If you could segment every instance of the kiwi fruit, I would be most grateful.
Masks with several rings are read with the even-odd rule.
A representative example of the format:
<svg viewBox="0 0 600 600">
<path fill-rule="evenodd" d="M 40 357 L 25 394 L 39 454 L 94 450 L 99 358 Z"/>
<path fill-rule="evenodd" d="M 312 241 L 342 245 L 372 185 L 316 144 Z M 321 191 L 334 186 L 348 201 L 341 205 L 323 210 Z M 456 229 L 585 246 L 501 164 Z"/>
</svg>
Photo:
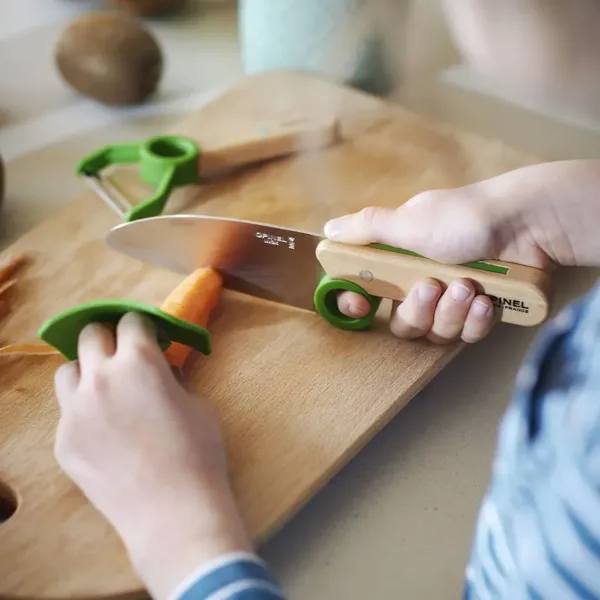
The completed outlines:
<svg viewBox="0 0 600 600">
<path fill-rule="evenodd" d="M 185 0 L 109 0 L 109 7 L 127 12 L 142 17 L 148 17 L 159 16 L 172 13 L 183 8 L 185 4 Z"/>
<path fill-rule="evenodd" d="M 161 47 L 152 33 L 133 17 L 110 11 L 88 13 L 69 24 L 58 39 L 55 50 L 55 64 L 64 81 L 75 91 L 106 105 L 132 105 L 142 103 L 156 91 L 163 73 L 164 61 Z"/>
</svg>

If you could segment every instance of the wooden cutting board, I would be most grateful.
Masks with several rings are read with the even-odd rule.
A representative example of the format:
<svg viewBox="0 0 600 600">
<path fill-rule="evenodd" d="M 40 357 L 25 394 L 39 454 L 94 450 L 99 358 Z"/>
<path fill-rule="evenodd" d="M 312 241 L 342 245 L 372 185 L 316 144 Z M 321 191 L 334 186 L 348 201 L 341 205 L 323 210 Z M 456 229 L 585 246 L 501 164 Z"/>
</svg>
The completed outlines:
<svg viewBox="0 0 600 600">
<path fill-rule="evenodd" d="M 221 310 L 211 326 L 215 353 L 197 360 L 191 373 L 196 388 L 219 408 L 228 445 L 235 491 L 248 526 L 257 541 L 264 540 L 287 520 L 458 353 L 460 346 L 436 347 L 424 342 L 402 342 L 392 337 L 385 326 L 390 304 L 383 303 L 381 318 L 371 332 L 346 332 L 333 329 L 318 316 L 227 292 Z M 244 123 L 274 119 L 291 112 L 320 116 L 334 114 L 340 118 L 342 142 L 325 150 L 270 162 L 178 194 L 165 212 L 186 211 L 256 220 L 319 231 L 327 219 L 370 205 L 397 206 L 424 189 L 458 186 L 539 160 L 501 144 L 430 122 L 384 101 L 304 74 L 272 73 L 242 80 L 218 99 L 174 128 L 174 132 L 194 137 L 206 148 L 218 143 L 224 133 Z M 52 453 L 57 414 L 52 381 L 59 357 L 4 359 L 0 365 L 0 492 L 5 510 L 18 497 L 18 511 L 0 526 L 0 596 L 49 598 L 118 596 L 142 590 L 116 534 L 60 471 Z M 17 288 L 14 313 L 0 325 L 0 339 L 4 343 L 32 340 L 39 325 L 50 316 L 77 303 L 97 298 L 124 297 L 159 304 L 181 278 L 113 253 L 104 245 L 104 236 L 119 219 L 91 193 L 71 203 L 4 252 L 31 252 L 35 259 Z M 138 194 L 142 188 L 128 171 L 114 180 L 130 194 Z"/>
</svg>

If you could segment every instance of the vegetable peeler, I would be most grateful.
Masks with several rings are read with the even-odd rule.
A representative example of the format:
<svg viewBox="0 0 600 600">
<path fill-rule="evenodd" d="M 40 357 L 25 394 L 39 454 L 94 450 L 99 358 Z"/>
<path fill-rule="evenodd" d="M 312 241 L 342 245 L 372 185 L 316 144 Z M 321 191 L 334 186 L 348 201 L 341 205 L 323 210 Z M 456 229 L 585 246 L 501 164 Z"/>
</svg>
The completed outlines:
<svg viewBox="0 0 600 600">
<path fill-rule="evenodd" d="M 317 149 L 328 146 L 336 141 L 338 130 L 337 119 L 314 120 L 300 115 L 286 118 L 279 121 L 257 122 L 245 127 L 235 127 L 233 135 L 228 138 L 223 136 L 215 143 L 204 145 L 192 138 L 178 135 L 162 135 L 140 142 L 108 145 L 82 159 L 76 167 L 76 171 L 104 202 L 126 222 L 160 215 L 164 209 L 170 195 L 175 188 L 199 183 L 206 175 L 298 152 Z M 107 167 L 125 164 L 138 164 L 142 180 L 155 189 L 155 194 L 133 206 L 101 173 Z"/>
</svg>

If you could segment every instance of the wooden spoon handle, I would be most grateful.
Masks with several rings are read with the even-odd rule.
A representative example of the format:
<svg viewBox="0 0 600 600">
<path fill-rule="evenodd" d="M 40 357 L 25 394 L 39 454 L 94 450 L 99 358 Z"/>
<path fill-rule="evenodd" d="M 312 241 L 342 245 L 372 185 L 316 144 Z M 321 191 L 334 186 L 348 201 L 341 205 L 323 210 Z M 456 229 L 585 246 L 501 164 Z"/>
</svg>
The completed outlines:
<svg viewBox="0 0 600 600">
<path fill-rule="evenodd" d="M 243 130 L 236 126 L 229 132 L 225 131 L 222 137 L 211 146 L 200 146 L 199 174 L 203 175 L 239 167 L 274 158 L 326 147 L 334 143 L 338 136 L 338 121 L 334 118 L 316 120 L 301 115 L 276 121 L 253 123 Z"/>
</svg>

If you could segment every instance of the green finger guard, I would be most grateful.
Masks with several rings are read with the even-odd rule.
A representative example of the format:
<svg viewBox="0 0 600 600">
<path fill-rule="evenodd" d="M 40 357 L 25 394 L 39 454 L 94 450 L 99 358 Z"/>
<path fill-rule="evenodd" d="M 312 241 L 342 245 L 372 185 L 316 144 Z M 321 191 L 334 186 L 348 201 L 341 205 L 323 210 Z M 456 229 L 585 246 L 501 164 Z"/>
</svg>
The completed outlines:
<svg viewBox="0 0 600 600">
<path fill-rule="evenodd" d="M 138 302 L 126 300 L 99 300 L 80 305 L 67 310 L 51 318 L 42 325 L 38 332 L 40 339 L 56 349 L 70 362 L 78 359 L 78 341 L 81 331 L 88 325 L 92 323 L 117 324 L 121 317 L 130 312 L 139 313 L 149 318 L 155 326 L 157 334 L 157 341 L 163 351 L 167 349 L 172 342 L 184 344 L 203 354 L 208 355 L 212 351 L 210 335 L 206 329 L 172 316 L 155 307 Z"/>
<path fill-rule="evenodd" d="M 154 195 L 132 207 L 123 216 L 124 220 L 128 221 L 157 216 L 161 214 L 173 189 L 197 182 L 199 177 L 199 147 L 193 140 L 180 136 L 159 136 L 140 143 L 131 143 L 108 145 L 78 162 L 76 170 L 79 175 L 90 176 L 99 176 L 100 171 L 112 165 L 139 163 L 141 179 L 157 189 Z"/>
<path fill-rule="evenodd" d="M 340 329 L 353 330 L 358 330 L 367 329 L 372 324 L 382 299 L 369 294 L 360 286 L 350 281 L 339 279 L 333 279 L 328 276 L 324 276 L 317 287 L 314 294 L 314 304 L 319 314 L 332 325 Z M 371 309 L 368 315 L 360 318 L 352 318 L 344 315 L 338 310 L 336 299 L 337 293 L 341 291 L 349 291 L 360 294 L 367 299 L 370 305 Z"/>
</svg>

